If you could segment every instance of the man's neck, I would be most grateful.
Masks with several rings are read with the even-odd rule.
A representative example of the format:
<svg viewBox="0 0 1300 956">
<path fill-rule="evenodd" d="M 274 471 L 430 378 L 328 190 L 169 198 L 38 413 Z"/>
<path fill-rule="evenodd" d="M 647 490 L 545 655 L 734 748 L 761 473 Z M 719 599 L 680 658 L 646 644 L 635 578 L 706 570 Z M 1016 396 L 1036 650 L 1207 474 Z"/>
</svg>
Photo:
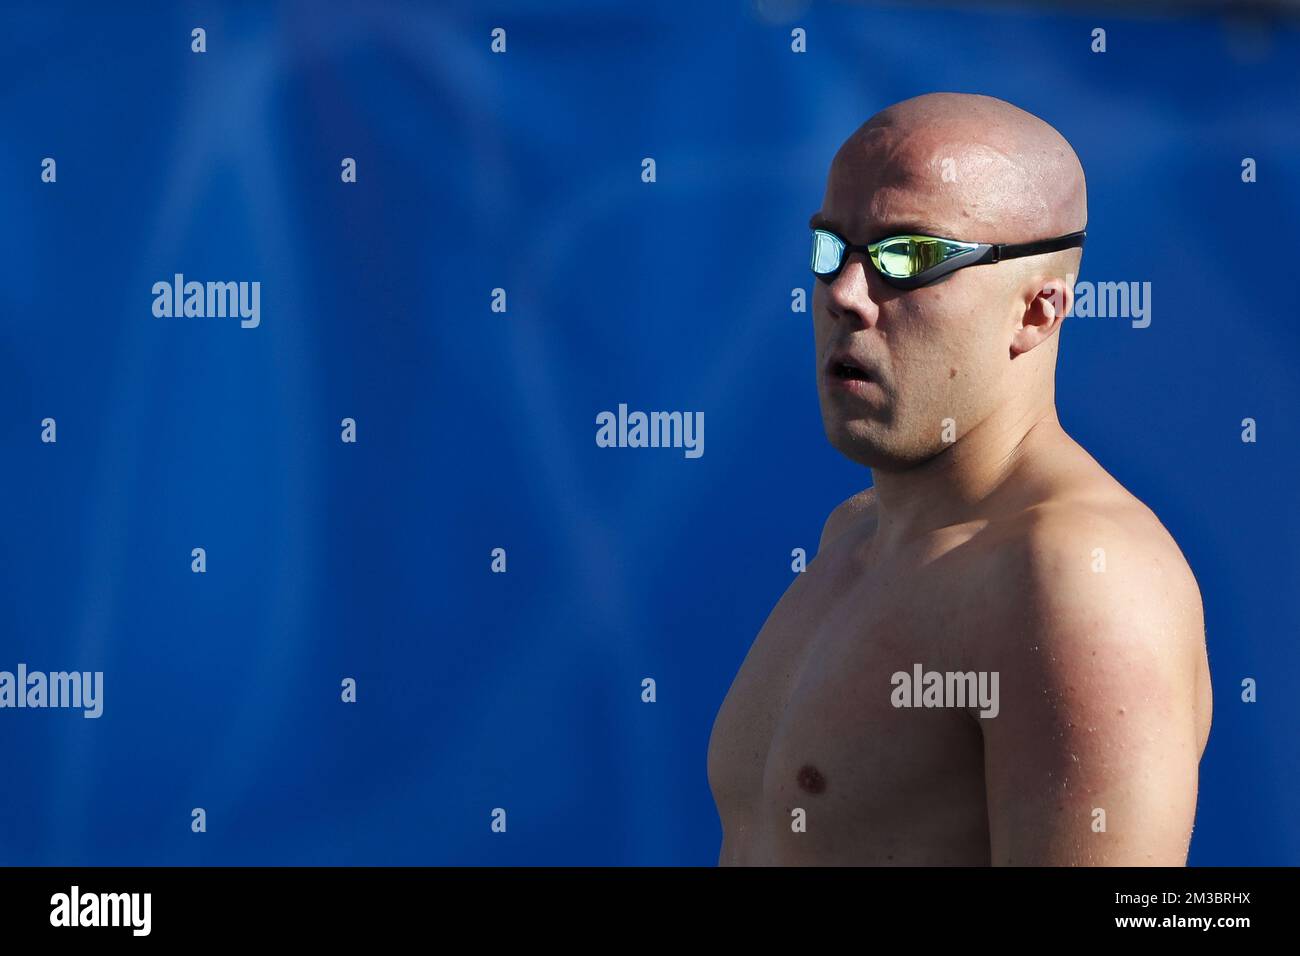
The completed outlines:
<svg viewBox="0 0 1300 956">
<path fill-rule="evenodd" d="M 960 439 L 924 463 L 904 471 L 873 470 L 873 486 L 876 492 L 877 540 L 888 550 L 925 533 L 988 516 L 987 502 L 1002 489 L 1025 460 L 1033 457 L 1035 449 L 1068 439 L 1060 425 L 1053 403 L 1040 408 L 995 413 L 962 435 Z"/>
</svg>

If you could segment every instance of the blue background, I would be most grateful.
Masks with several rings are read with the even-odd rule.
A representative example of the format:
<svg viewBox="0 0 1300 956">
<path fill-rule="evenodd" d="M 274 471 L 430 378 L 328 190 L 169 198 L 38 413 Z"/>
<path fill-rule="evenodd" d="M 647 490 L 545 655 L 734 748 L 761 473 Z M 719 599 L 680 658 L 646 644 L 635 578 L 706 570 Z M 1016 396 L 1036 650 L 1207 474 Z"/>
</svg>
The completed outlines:
<svg viewBox="0 0 1300 956">
<path fill-rule="evenodd" d="M 1168 525 L 1203 587 L 1216 703 L 1191 854 L 1192 864 L 1300 863 L 1297 603 L 1295 230 L 1300 218 L 1299 31 L 1217 18 L 872 5 L 463 4 L 252 5 L 6 6 L 0 26 L 0 431 L 0 669 L 104 670 L 104 717 L 54 710 L 0 711 L 0 864 L 714 864 L 721 836 L 704 769 L 710 725 L 750 642 L 791 578 L 791 548 L 814 550 L 825 514 L 870 479 L 826 444 L 817 408 L 810 315 L 790 312 L 791 288 L 810 289 L 807 224 L 835 149 L 867 116 L 897 100 L 934 89 L 992 93 L 1045 117 L 1074 143 L 1089 177 L 1090 225 L 1081 279 L 1153 282 L 1151 327 L 1078 316 L 1066 325 L 1057 396 L 1064 426 Z M 635 409 L 704 410 L 706 453 L 596 448 L 594 415 L 623 401 Z M 153 318 L 151 285 L 178 272 L 197 280 L 261 280 L 263 322 Z M 339 703 L 342 677 L 359 680 L 359 703 Z M 359 182 L 340 183 L 341 157 L 357 158 Z M 508 549 L 508 574 L 489 573 L 493 547 Z M 808 53 L 789 52 L 791 27 L 808 30 Z M 508 834 L 490 833 L 491 808 L 507 808 Z M 190 53 L 191 27 L 206 27 L 208 53 Z M 1260 681 L 1258 704 L 1238 701 L 1246 676 Z M 358 444 L 340 443 L 342 417 L 357 419 Z M 190 573 L 191 548 L 207 548 L 207 574 Z M 44 417 L 58 419 L 58 444 L 39 442 Z M 1092 27 L 1108 28 L 1108 52 L 1090 52 Z M 508 54 L 488 50 L 495 26 L 508 29 Z M 208 833 L 191 833 L 190 808 L 207 809 Z M 58 159 L 57 184 L 39 181 L 43 157 Z M 644 676 L 658 680 L 658 703 L 640 702 Z M 1258 160 L 1258 183 L 1240 181 L 1244 156 Z M 494 287 L 508 290 L 508 314 L 490 311 Z M 640 182 L 644 156 L 657 159 L 657 184 Z M 1258 420 L 1258 443 L 1240 441 L 1245 416 Z"/>
</svg>

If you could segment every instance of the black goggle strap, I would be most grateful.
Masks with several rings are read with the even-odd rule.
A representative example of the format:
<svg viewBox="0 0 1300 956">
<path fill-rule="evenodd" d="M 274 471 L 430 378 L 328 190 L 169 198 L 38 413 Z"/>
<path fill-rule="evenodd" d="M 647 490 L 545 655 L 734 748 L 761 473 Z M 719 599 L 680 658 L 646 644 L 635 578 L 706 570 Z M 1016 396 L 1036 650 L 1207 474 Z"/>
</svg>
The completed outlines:
<svg viewBox="0 0 1300 956">
<path fill-rule="evenodd" d="M 1083 246 L 1086 235 L 1085 230 L 1058 237 L 1020 244 L 1005 244 L 993 245 L 980 262 L 989 262 L 994 263 L 1007 259 L 1038 255 L 1070 248 Z"/>
</svg>

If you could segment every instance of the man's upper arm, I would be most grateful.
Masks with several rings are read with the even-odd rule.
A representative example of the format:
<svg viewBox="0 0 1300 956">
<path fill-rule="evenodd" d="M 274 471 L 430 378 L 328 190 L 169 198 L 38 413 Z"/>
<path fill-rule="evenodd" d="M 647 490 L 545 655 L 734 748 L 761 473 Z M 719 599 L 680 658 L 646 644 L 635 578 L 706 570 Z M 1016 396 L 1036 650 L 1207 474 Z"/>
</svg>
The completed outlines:
<svg viewBox="0 0 1300 956">
<path fill-rule="evenodd" d="M 1111 524 L 1074 522 L 1037 529 L 1011 559 L 1001 564 L 993 597 L 1000 634 L 984 634 L 985 651 L 972 647 L 973 657 L 999 672 L 999 712 L 979 721 L 984 737 L 986 786 L 992 863 L 1019 865 L 1184 865 L 1194 818 L 1200 750 L 1194 712 L 1197 669 L 1203 644 L 1199 591 L 1176 548 Z"/>
</svg>

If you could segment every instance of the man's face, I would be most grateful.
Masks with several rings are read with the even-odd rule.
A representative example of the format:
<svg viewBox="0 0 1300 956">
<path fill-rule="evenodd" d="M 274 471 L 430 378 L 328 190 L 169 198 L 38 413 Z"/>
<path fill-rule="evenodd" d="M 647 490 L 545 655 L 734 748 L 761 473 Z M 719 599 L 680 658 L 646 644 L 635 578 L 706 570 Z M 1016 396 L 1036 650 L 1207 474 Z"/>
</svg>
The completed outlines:
<svg viewBox="0 0 1300 956">
<path fill-rule="evenodd" d="M 889 286 L 862 252 L 852 254 L 832 283 L 814 280 L 813 306 L 819 395 L 825 431 L 832 444 L 849 458 L 872 468 L 902 470 L 930 459 L 989 413 L 1004 390 L 1010 338 L 1015 324 L 1015 271 L 1009 263 L 960 269 L 935 284 L 908 291 Z M 889 128 L 860 131 L 843 146 L 833 162 L 818 221 L 855 245 L 902 233 L 928 234 L 966 241 L 1007 242 L 999 227 L 997 202 L 981 187 L 1004 158 L 968 144 L 947 143 L 927 131 L 906 134 Z"/>
</svg>

